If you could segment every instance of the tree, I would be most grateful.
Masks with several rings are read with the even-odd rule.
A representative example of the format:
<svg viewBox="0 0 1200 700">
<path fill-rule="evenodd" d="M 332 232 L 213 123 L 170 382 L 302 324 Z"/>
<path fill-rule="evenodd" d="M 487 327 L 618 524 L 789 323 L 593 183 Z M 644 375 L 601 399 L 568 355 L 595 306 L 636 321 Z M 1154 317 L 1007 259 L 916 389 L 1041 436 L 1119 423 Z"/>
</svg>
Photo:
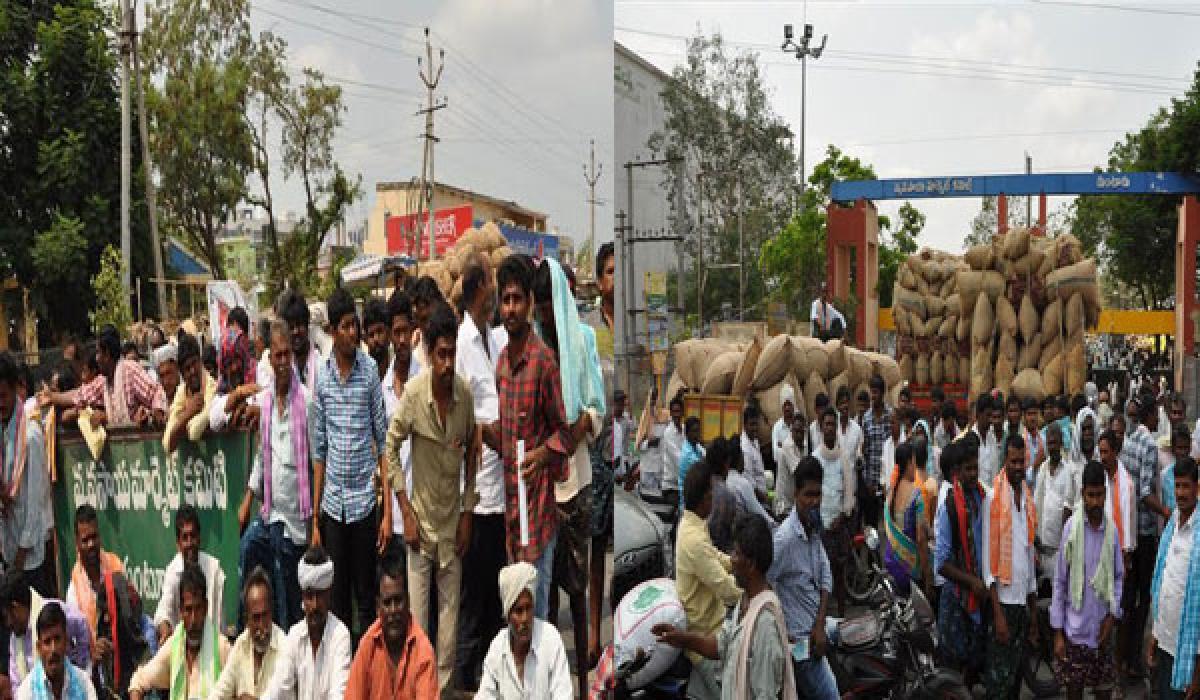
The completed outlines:
<svg viewBox="0 0 1200 700">
<path fill-rule="evenodd" d="M 109 244 L 104 250 L 100 264 L 100 269 L 91 281 L 91 286 L 96 299 L 96 309 L 88 315 L 95 331 L 107 324 L 111 324 L 123 334 L 133 321 L 128 296 L 122 282 L 124 268 L 120 252 Z"/>
<path fill-rule="evenodd" d="M 998 221 L 998 198 L 994 196 L 986 196 L 982 198 L 980 211 L 972 221 L 970 233 L 964 238 L 964 248 L 989 243 L 999 230 Z M 1012 206 L 1014 200 L 1010 198 L 1007 212 L 1008 228 L 1011 229 L 1025 226 L 1025 212 L 1021 208 Z"/>
<path fill-rule="evenodd" d="M 224 279 L 224 263 L 216 245 L 219 233 L 245 195 L 247 176 L 254 161 L 253 146 L 246 116 L 255 46 L 248 22 L 248 0 L 168 0 L 148 5 L 144 47 L 146 57 L 144 83 L 148 115 L 151 121 L 151 149 L 160 177 L 158 200 L 163 209 L 163 229 L 181 239 L 208 264 L 215 278 Z"/>
<path fill-rule="evenodd" d="M 879 299 L 879 305 L 886 308 L 892 306 L 893 289 L 900 264 L 911 255 L 918 251 L 917 239 L 926 222 L 926 216 L 907 201 L 902 204 L 898 213 L 899 222 L 895 229 L 887 228 L 880 232 L 885 234 L 880 242 L 878 259 L 879 269 L 876 289 Z"/>
<path fill-rule="evenodd" d="M 868 180 L 877 178 L 873 168 L 860 160 L 845 154 L 835 146 L 829 145 L 826 150 L 826 157 L 814 168 L 802 197 L 801 209 L 786 224 L 779 233 L 762 247 L 759 262 L 768 286 L 780 300 L 807 312 L 805 301 L 817 295 L 821 282 L 826 279 L 826 210 L 831 201 L 830 196 L 832 184 L 840 180 Z M 887 216 L 879 216 L 880 230 L 888 229 L 891 225 Z"/>
<path fill-rule="evenodd" d="M 745 282 L 746 318 L 762 317 L 767 289 L 762 277 L 750 271 L 756 252 L 788 221 L 796 184 L 795 177 L 796 161 L 790 147 L 791 129 L 771 108 L 756 54 L 748 52 L 733 53 L 718 34 L 708 37 L 698 35 L 688 41 L 687 64 L 677 67 L 661 93 L 666 114 L 664 129 L 650 137 L 647 146 L 655 155 L 675 161 L 678 165 L 668 169 L 665 182 L 670 201 L 681 201 L 683 209 L 672 216 L 693 219 L 685 226 L 695 234 L 683 247 L 698 269 L 705 269 L 709 279 L 704 291 L 705 315 L 718 308 L 720 301 L 739 298 L 739 269 L 713 268 L 713 264 L 736 264 L 739 259 L 739 212 L 744 243 L 740 247 L 746 261 Z M 695 284 L 688 285 L 688 304 L 697 303 Z"/>
<path fill-rule="evenodd" d="M 120 123 L 115 45 L 115 16 L 94 0 L 62 0 L 52 3 L 4 2 L 0 9 L 0 157 L 0 280 L 15 276 L 18 284 L 30 291 L 43 343 L 53 341 L 57 332 L 81 333 L 89 327 L 88 311 L 94 303 L 89 279 L 96 273 L 104 246 L 118 242 L 120 197 L 118 172 Z M 149 274 L 150 252 L 139 178 L 134 178 L 132 193 L 132 270 L 135 277 Z M 135 173 L 139 166 L 140 152 L 135 129 L 133 148 Z"/>
</svg>

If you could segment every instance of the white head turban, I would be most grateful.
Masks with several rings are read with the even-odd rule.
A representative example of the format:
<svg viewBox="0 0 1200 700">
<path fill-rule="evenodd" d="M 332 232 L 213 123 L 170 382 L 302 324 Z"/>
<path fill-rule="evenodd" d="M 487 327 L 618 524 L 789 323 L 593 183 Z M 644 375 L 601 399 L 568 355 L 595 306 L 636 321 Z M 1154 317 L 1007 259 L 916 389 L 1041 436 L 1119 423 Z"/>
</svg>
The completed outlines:
<svg viewBox="0 0 1200 700">
<path fill-rule="evenodd" d="M 789 384 L 785 384 L 780 390 L 780 406 L 782 410 L 784 404 L 791 402 L 794 408 L 796 408 L 795 401 L 795 393 L 793 388 Z"/>
<path fill-rule="evenodd" d="M 153 366 L 156 370 L 164 363 L 170 361 L 177 361 L 177 346 L 172 343 L 167 343 L 154 350 L 152 356 L 152 362 Z"/>
<path fill-rule="evenodd" d="M 499 575 L 499 590 L 503 610 L 506 617 L 516 602 L 522 591 L 528 590 L 532 595 L 536 597 L 537 568 L 527 562 L 519 562 L 502 568 Z"/>
<path fill-rule="evenodd" d="M 309 564 L 302 558 L 298 565 L 298 583 L 302 591 L 325 591 L 331 589 L 334 581 L 334 568 L 332 560 L 327 560 L 322 564 L 314 566 Z"/>
</svg>

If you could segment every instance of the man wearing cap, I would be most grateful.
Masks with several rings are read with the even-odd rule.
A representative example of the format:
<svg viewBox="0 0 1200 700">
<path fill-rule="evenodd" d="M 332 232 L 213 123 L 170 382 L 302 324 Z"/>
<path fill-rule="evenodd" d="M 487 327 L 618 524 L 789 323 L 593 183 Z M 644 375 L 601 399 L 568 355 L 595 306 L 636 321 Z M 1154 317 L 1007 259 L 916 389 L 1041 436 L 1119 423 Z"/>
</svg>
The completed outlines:
<svg viewBox="0 0 1200 700">
<path fill-rule="evenodd" d="M 351 637 L 346 625 L 329 612 L 334 575 L 333 563 L 321 547 L 315 546 L 308 549 L 298 566 L 298 576 L 303 601 L 304 619 L 294 625 L 288 633 L 283 655 L 276 662 L 273 675 L 262 700 L 342 700 L 345 694 L 351 660 Z"/>
<path fill-rule="evenodd" d="M 810 318 L 812 325 L 811 335 L 823 341 L 840 336 L 845 329 L 846 322 L 844 317 L 830 302 L 828 298 L 828 284 L 822 281 L 819 297 L 813 301 L 810 313 Z"/>
<path fill-rule="evenodd" d="M 180 374 L 178 362 L 178 347 L 173 343 L 167 343 L 155 349 L 152 353 L 151 358 L 157 380 L 169 402 L 173 399 L 180 382 Z"/>
<path fill-rule="evenodd" d="M 571 678 L 564 647 L 557 628 L 534 616 L 534 599 L 538 572 L 534 566 L 526 562 L 519 562 L 501 569 L 499 577 L 500 595 L 508 626 L 494 638 L 484 662 L 483 674 L 476 700 L 521 700 L 525 698 L 568 700 L 572 697 Z"/>
</svg>

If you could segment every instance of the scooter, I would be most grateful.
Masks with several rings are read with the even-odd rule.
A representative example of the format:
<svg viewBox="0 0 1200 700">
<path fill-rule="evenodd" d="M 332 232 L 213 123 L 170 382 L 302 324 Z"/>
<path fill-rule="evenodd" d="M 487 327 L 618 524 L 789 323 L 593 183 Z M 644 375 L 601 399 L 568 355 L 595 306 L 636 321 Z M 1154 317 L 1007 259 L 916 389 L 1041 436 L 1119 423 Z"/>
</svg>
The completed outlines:
<svg viewBox="0 0 1200 700">
<path fill-rule="evenodd" d="M 862 597 L 872 604 L 872 610 L 837 622 L 836 632 L 831 638 L 829 659 L 843 700 L 885 698 L 890 699 L 912 698 L 954 700 L 970 700 L 971 695 L 957 672 L 938 668 L 934 660 L 937 645 L 935 616 L 928 601 L 918 587 L 913 587 L 908 598 L 898 597 L 891 580 L 878 561 L 879 535 L 873 527 L 866 527 L 857 548 L 867 548 L 876 556 L 863 558 L 871 568 L 870 575 L 878 584 Z"/>
</svg>

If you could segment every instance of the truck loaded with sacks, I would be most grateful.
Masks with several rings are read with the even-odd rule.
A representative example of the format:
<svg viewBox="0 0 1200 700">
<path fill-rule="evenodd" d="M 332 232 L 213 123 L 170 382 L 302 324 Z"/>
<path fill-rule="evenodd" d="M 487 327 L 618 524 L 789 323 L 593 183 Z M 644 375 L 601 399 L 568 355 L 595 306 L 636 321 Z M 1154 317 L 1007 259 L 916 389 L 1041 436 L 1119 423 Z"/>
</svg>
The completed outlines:
<svg viewBox="0 0 1200 700">
<path fill-rule="evenodd" d="M 764 340 L 758 336 L 748 342 L 733 342 L 719 338 L 686 340 L 675 345 L 675 372 L 668 383 L 667 396 L 672 398 L 681 390 L 708 396 L 733 396 L 743 399 L 756 398 L 770 426 L 782 413 L 780 393 L 784 386 L 790 386 L 795 392 L 797 409 L 810 419 L 815 416 L 815 399 L 822 392 L 834 398 L 840 386 L 847 386 L 856 396 L 859 391 L 868 391 L 868 381 L 876 372 L 884 378 L 893 406 L 901 386 L 901 371 L 896 359 L 883 354 L 861 351 L 835 340 L 825 342 L 809 337 L 780 334 Z"/>
<path fill-rule="evenodd" d="M 966 383 L 970 399 L 995 388 L 1007 395 L 1040 400 L 1046 396 L 1081 394 L 1088 377 L 1084 331 L 1097 325 L 1101 309 L 1096 263 L 1084 258 L 1079 240 L 1068 233 L 1048 238 L 1032 234 L 1028 229 L 1016 229 L 967 250 L 963 257 L 924 249 L 901 264 L 894 287 L 892 312 L 897 334 L 896 352 L 902 378 L 917 385 Z"/>
</svg>

